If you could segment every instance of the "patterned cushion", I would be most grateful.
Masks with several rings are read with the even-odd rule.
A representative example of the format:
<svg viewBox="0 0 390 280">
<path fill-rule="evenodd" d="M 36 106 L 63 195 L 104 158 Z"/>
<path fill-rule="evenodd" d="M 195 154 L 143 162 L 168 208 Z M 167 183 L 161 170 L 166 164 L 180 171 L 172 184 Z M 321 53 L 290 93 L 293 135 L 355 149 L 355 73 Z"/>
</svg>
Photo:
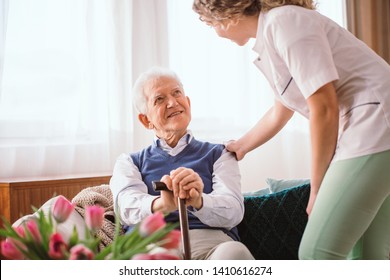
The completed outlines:
<svg viewBox="0 0 390 280">
<path fill-rule="evenodd" d="M 243 221 L 238 226 L 239 233 L 241 240 L 249 249 L 256 259 L 277 260 L 289 260 L 298 259 L 298 250 L 301 238 L 307 222 L 306 206 L 309 198 L 310 188 L 310 184 L 304 184 L 275 193 L 261 196 L 255 196 L 245 197 L 245 213 Z"/>
</svg>

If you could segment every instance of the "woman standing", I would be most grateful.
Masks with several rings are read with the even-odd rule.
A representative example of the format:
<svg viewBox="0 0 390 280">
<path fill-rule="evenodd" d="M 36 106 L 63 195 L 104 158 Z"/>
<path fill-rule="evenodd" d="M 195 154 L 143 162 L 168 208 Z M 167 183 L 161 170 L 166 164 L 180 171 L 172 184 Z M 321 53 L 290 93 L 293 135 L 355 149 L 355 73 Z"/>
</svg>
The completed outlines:
<svg viewBox="0 0 390 280">
<path fill-rule="evenodd" d="M 301 242 L 299 254 L 301 259 L 342 259 L 347 258 L 388 259 L 390 248 L 390 66 L 363 43 L 346 30 L 328 18 L 315 11 L 315 5 L 312 0 L 194 0 L 193 7 L 202 21 L 214 28 L 218 36 L 229 39 L 242 47 L 252 38 L 256 40 L 253 50 L 259 55 L 255 63 L 263 73 L 273 89 L 275 97 L 274 105 L 258 122 L 255 126 L 239 139 L 228 144 L 227 149 L 235 153 L 239 161 L 247 153 L 268 141 L 282 129 L 296 111 L 306 117 L 310 123 L 311 157 L 311 190 L 307 210 L 309 220 Z"/>
</svg>

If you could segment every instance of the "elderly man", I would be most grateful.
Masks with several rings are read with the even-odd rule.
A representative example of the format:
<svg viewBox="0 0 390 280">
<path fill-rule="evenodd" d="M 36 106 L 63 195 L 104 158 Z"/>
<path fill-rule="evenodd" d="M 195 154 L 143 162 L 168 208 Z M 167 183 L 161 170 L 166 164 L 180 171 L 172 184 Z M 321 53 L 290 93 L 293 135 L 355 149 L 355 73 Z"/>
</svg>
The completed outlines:
<svg viewBox="0 0 390 280">
<path fill-rule="evenodd" d="M 240 187 L 240 175 L 237 161 L 233 155 L 225 150 L 223 145 L 197 141 L 188 128 L 191 118 L 190 99 L 185 95 L 182 84 L 176 74 L 168 69 L 154 67 L 140 76 L 133 87 L 134 102 L 139 113 L 138 118 L 145 128 L 154 130 L 155 136 L 153 144 L 140 152 L 128 154 L 123 154 L 117 159 L 110 185 L 114 199 L 115 208 L 119 213 L 122 224 L 132 226 L 154 212 L 159 211 L 167 214 L 166 218 L 167 222 L 177 222 L 179 218 L 176 201 L 178 197 L 185 199 L 188 206 L 189 234 L 190 238 L 192 259 L 254 259 L 248 249 L 240 242 L 236 226 L 242 220 L 244 211 L 243 199 Z M 152 181 L 163 181 L 172 192 L 162 191 L 157 193 L 152 186 Z"/>
</svg>

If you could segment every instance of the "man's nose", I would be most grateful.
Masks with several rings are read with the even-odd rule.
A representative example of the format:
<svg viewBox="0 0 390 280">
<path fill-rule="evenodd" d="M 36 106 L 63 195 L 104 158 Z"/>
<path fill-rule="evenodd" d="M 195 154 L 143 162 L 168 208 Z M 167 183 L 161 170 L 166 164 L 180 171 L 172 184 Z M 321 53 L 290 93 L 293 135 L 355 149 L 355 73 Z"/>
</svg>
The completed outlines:
<svg viewBox="0 0 390 280">
<path fill-rule="evenodd" d="M 176 98 L 172 97 L 169 97 L 168 99 L 167 106 L 168 108 L 176 106 L 178 104 Z"/>
</svg>

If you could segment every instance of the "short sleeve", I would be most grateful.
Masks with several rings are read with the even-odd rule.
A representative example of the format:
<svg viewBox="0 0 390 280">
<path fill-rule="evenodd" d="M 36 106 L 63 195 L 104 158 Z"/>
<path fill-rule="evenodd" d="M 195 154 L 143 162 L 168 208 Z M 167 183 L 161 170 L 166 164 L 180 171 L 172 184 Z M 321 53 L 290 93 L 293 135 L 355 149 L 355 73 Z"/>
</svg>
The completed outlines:
<svg viewBox="0 0 390 280">
<path fill-rule="evenodd" d="M 332 52 L 324 26 L 324 22 L 318 13 L 314 11 L 301 11 L 305 9 L 298 7 L 282 9 L 281 7 L 273 10 L 280 10 L 273 14 L 267 26 L 265 34 L 267 43 L 274 50 L 276 55 L 280 57 L 287 67 L 291 75 L 305 98 L 307 98 L 324 85 L 339 78 L 333 59 Z"/>
</svg>

